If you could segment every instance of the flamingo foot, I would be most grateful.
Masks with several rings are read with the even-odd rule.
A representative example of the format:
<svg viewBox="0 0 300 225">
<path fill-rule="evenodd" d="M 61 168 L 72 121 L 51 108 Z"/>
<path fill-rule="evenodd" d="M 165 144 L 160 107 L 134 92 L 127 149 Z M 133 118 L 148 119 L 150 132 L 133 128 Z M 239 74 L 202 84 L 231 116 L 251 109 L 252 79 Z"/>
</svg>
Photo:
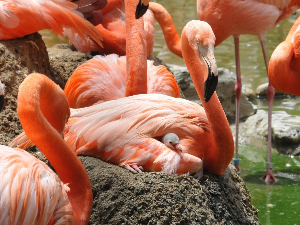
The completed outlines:
<svg viewBox="0 0 300 225">
<path fill-rule="evenodd" d="M 233 163 L 237 171 L 241 171 L 241 167 L 240 169 L 239 164 L 240 159 L 238 157 L 237 159 L 233 159 Z"/>
<path fill-rule="evenodd" d="M 121 166 L 123 167 L 134 173 L 141 173 L 144 171 L 140 170 L 144 168 L 140 166 L 139 168 L 136 164 L 125 164 Z"/>
<path fill-rule="evenodd" d="M 272 169 L 273 168 L 273 164 L 272 163 L 268 163 L 267 161 L 266 165 L 266 169 L 267 167 L 266 173 L 261 179 L 265 181 L 267 184 L 277 182 L 277 179 L 274 177 Z"/>
<path fill-rule="evenodd" d="M 200 180 L 203 176 L 203 167 L 195 173 L 193 177 L 197 180 Z"/>
</svg>

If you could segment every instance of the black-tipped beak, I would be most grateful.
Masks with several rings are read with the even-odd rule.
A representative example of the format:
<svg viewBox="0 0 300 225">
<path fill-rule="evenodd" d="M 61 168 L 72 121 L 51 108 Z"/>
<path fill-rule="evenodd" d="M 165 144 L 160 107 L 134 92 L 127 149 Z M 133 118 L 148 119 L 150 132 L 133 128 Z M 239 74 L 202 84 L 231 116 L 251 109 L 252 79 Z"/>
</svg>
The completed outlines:
<svg viewBox="0 0 300 225">
<path fill-rule="evenodd" d="M 149 2 L 147 0 L 148 4 L 146 3 L 146 6 L 144 2 L 146 2 L 145 0 L 140 0 L 138 4 L 136 9 L 135 18 L 138 19 L 143 16 L 146 12 L 149 6 Z"/>
<path fill-rule="evenodd" d="M 4 104 L 4 95 L 0 95 L 0 111 L 2 111 Z"/>
<path fill-rule="evenodd" d="M 204 84 L 204 98 L 205 102 L 208 102 L 216 89 L 218 82 L 218 76 L 215 76 L 211 69 L 210 64 L 209 66 L 207 62 L 206 63 L 208 67 L 208 75 L 207 79 Z"/>
</svg>

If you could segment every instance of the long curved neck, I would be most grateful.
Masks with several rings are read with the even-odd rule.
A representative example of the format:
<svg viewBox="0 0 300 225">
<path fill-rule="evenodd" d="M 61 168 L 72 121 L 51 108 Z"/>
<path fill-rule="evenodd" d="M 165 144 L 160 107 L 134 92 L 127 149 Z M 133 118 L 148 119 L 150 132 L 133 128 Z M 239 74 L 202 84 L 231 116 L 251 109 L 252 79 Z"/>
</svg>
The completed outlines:
<svg viewBox="0 0 300 225">
<path fill-rule="evenodd" d="M 196 54 L 194 50 L 190 47 L 188 40 L 185 34 L 186 33 L 182 33 L 182 47 L 183 57 L 199 97 L 205 110 L 208 119 L 210 124 L 213 137 L 212 149 L 205 151 L 204 160 L 210 163 L 210 172 L 217 174 L 223 174 L 228 165 L 232 158 L 234 151 L 234 143 L 231 130 L 225 114 L 223 109 L 215 92 L 207 103 L 204 100 L 204 81 L 205 77 L 204 74 L 208 74 L 208 69 L 204 62 L 203 65 L 199 58 Z M 206 163 L 204 161 L 204 169 Z"/>
<path fill-rule="evenodd" d="M 49 123 L 45 118 L 42 112 L 48 109 L 51 111 L 56 110 L 58 112 L 62 112 L 61 108 L 66 107 L 65 113 L 61 113 L 64 118 L 60 118 L 65 121 L 69 110 L 66 97 L 61 89 L 48 78 L 46 76 L 39 74 L 30 74 L 20 86 L 18 97 L 18 115 L 26 135 L 36 144 L 46 157 L 57 172 L 60 178 L 64 184 L 68 184 L 70 191 L 67 193 L 73 209 L 74 219 L 75 224 L 87 224 L 91 213 L 92 205 L 92 191 L 89 179 L 84 167 L 76 155 L 69 147 L 62 137 L 50 124 L 52 118 L 48 118 Z M 43 104 L 42 101 L 47 101 L 49 104 Z"/>
<path fill-rule="evenodd" d="M 126 53 L 127 77 L 126 92 L 125 96 L 129 96 L 139 94 L 147 94 L 147 54 L 146 41 L 144 31 L 144 25 L 143 18 L 135 19 L 135 11 L 139 0 L 125 0 L 125 11 L 126 33 Z"/>
<path fill-rule="evenodd" d="M 164 35 L 166 43 L 170 51 L 180 57 L 182 57 L 181 44 L 181 39 L 176 29 L 171 16 L 168 12 L 163 6 L 158 3 L 153 2 L 149 2 L 149 9 L 153 12 L 154 16 L 158 23 L 159 23 Z"/>
</svg>

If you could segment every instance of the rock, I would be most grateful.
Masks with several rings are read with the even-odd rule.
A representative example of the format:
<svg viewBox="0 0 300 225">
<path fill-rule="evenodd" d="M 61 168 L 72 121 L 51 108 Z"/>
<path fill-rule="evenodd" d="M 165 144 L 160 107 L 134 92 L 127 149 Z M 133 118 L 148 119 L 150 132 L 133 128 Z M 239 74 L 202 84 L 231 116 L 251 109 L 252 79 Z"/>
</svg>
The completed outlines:
<svg viewBox="0 0 300 225">
<path fill-rule="evenodd" d="M 5 84 L 6 88 L 5 89 L 4 108 L 0 114 L 0 143 L 7 145 L 13 137 L 20 133 L 22 130 L 16 111 L 17 103 L 16 103 L 19 85 L 29 73 L 38 72 L 46 75 L 53 80 L 55 80 L 50 74 L 50 66 L 46 47 L 41 37 L 37 32 L 36 34 L 29 35 L 22 38 L 4 41 L 0 41 L 0 62 L 1 66 L 0 73 L 0 81 Z"/>
<path fill-rule="evenodd" d="M 277 112 L 272 113 L 272 145 L 278 152 L 282 154 L 295 155 L 299 155 L 300 143 L 300 116 L 290 115 L 283 111 Z M 256 114 L 247 118 L 245 122 L 240 123 L 240 127 L 241 143 L 250 144 L 255 144 L 258 146 L 262 147 L 266 145 L 267 139 L 268 129 L 267 131 L 268 123 L 268 119 L 267 112 L 262 110 L 258 110 Z M 234 134 L 235 132 L 233 127 Z"/>
<path fill-rule="evenodd" d="M 259 85 L 256 89 L 256 95 L 261 96 L 267 96 L 267 89 L 269 84 L 267 83 L 266 83 Z M 275 89 L 275 95 L 285 95 L 285 93 L 280 92 Z"/>
<path fill-rule="evenodd" d="M 217 89 L 217 94 L 227 117 L 229 121 L 234 121 L 235 117 L 235 94 L 234 89 L 236 78 L 235 74 L 231 72 L 227 69 L 219 68 L 218 72 L 219 79 Z M 187 70 L 178 71 L 174 72 L 175 77 L 181 88 L 186 99 L 196 102 L 200 104 L 200 100 L 197 94 L 193 83 Z M 243 85 L 240 101 L 240 118 L 244 118 L 255 114 L 257 110 L 256 106 L 249 102 L 246 96 L 245 97 L 246 89 L 248 94 L 252 92 L 247 88 Z"/>
<path fill-rule="evenodd" d="M 235 168 L 231 165 L 227 168 L 223 176 L 219 176 L 208 173 L 205 173 L 203 179 L 199 182 L 191 176 L 183 175 L 170 175 L 160 172 L 147 172 L 139 174 L 134 174 L 122 168 L 107 163 L 95 158 L 80 156 L 80 158 L 86 168 L 90 178 L 93 188 L 94 201 L 92 214 L 89 224 L 175 224 L 260 224 L 257 217 L 258 210 L 251 205 L 251 197 L 243 181 L 237 174 Z"/>
<path fill-rule="evenodd" d="M 62 87 L 60 88 L 64 89 L 64 86 L 68 79 L 72 74 L 77 67 L 86 61 L 92 58 L 93 56 L 91 52 L 86 54 L 77 51 L 72 48 L 72 45 L 64 44 L 59 44 L 47 49 L 48 51 L 50 64 L 51 66 L 51 75 L 57 78 L 57 83 Z"/>
</svg>

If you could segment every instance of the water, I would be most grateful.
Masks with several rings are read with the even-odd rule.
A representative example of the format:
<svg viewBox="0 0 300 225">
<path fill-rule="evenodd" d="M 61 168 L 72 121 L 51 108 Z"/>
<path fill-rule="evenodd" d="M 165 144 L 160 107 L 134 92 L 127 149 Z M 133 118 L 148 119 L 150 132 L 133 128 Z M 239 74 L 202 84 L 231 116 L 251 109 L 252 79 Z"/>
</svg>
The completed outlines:
<svg viewBox="0 0 300 225">
<path fill-rule="evenodd" d="M 274 164 L 274 173 L 278 181 L 275 185 L 267 185 L 259 179 L 265 172 L 265 164 L 267 156 L 266 147 L 254 147 L 255 143 L 252 145 L 244 145 L 240 146 L 240 150 L 241 166 L 242 170 L 240 175 L 245 181 L 252 197 L 252 202 L 255 207 L 259 209 L 259 218 L 262 224 L 300 224 L 300 196 L 299 192 L 300 172 L 300 158 L 281 155 L 275 152 L 272 153 L 272 161 Z M 267 76 L 260 44 L 256 36 L 246 35 L 240 36 L 240 51 L 242 80 L 243 84 L 255 90 L 260 84 L 268 82 Z M 196 0 L 161 0 L 158 2 L 165 6 L 171 15 L 179 33 L 187 22 L 194 19 L 198 19 L 196 11 Z M 163 60 L 170 66 L 172 70 L 179 70 L 185 67 L 183 59 L 169 52 L 159 26 L 156 22 L 155 29 L 155 44 L 153 54 Z M 298 15 L 294 15 L 282 22 L 275 28 L 267 32 L 266 37 L 266 44 L 269 58 L 277 45 L 284 40 L 293 23 L 297 19 Z M 214 50 L 218 67 L 225 67 L 235 72 L 235 64 L 233 38 L 229 38 Z M 290 97 L 288 98 L 279 98 L 274 101 L 273 111 L 287 111 L 289 114 L 300 115 L 300 98 Z M 60 40 L 54 35 L 48 31 L 41 31 L 43 37 L 48 47 L 58 43 L 68 43 L 67 39 Z M 257 99 L 253 102 L 261 109 L 267 110 L 267 100 L 263 99 Z"/>
</svg>

